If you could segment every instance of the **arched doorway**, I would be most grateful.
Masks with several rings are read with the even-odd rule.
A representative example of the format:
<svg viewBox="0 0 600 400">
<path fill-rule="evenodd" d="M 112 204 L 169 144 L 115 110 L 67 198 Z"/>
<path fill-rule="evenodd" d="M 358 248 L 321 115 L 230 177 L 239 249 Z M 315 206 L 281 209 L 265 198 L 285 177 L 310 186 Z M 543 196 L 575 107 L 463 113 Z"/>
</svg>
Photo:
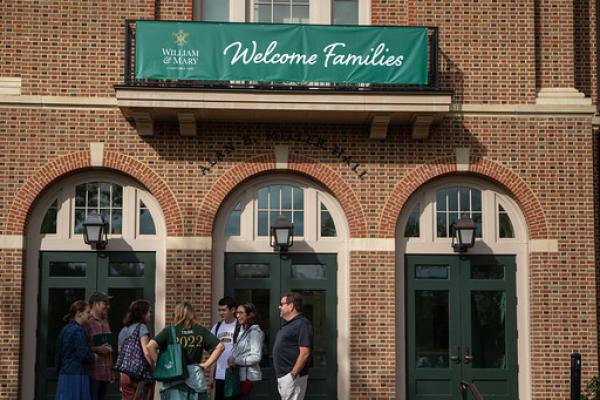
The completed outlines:
<svg viewBox="0 0 600 400">
<path fill-rule="evenodd" d="M 166 233 L 164 219 L 157 201 L 142 185 L 121 175 L 105 172 L 85 172 L 58 181 L 46 190 L 33 207 L 27 227 L 27 259 L 26 264 L 24 340 L 22 390 L 23 398 L 53 398 L 57 376 L 54 367 L 54 343 L 63 323 L 61 318 L 67 311 L 70 303 L 78 299 L 87 299 L 93 291 L 100 290 L 114 296 L 108 318 L 113 332 L 117 333 L 121 329 L 123 316 L 132 300 L 144 297 L 154 304 L 155 321 L 164 321 L 164 298 L 156 293 L 164 293 L 165 247 Z M 102 214 L 109 223 L 109 243 L 103 251 L 93 250 L 82 241 L 82 223 L 88 213 L 93 211 Z M 109 390 L 109 398 L 120 398 L 116 382 Z"/>
<path fill-rule="evenodd" d="M 305 313 L 312 320 L 315 332 L 315 345 L 313 353 L 308 398 L 345 398 L 349 387 L 348 337 L 348 227 L 342 210 L 335 198 L 323 188 L 309 180 L 285 174 L 272 174 L 248 181 L 232 192 L 220 208 L 213 231 L 214 245 L 213 304 L 224 294 L 233 295 L 237 301 L 251 301 L 257 304 L 263 318 L 263 329 L 266 333 L 265 354 L 262 363 L 265 374 L 258 398 L 276 398 L 276 386 L 270 365 L 273 341 L 281 323 L 277 307 L 281 294 L 288 291 L 296 291 L 302 294 L 306 302 Z M 294 224 L 294 245 L 285 253 L 274 252 L 269 243 L 269 227 L 281 213 Z"/>
<path fill-rule="evenodd" d="M 500 399 L 529 398 L 530 388 L 528 377 L 529 366 L 528 323 L 527 228 L 519 207 L 505 190 L 485 181 L 468 177 L 451 177 L 432 181 L 413 194 L 404 206 L 396 227 L 397 255 L 397 310 L 404 310 L 404 317 L 397 320 L 397 337 L 398 393 L 405 393 L 408 398 L 437 399 L 461 399 L 459 385 L 462 380 L 475 382 L 484 397 L 492 397 Z M 464 253 L 456 253 L 451 246 L 450 225 L 463 216 L 471 218 L 477 226 L 475 246 Z"/>
</svg>

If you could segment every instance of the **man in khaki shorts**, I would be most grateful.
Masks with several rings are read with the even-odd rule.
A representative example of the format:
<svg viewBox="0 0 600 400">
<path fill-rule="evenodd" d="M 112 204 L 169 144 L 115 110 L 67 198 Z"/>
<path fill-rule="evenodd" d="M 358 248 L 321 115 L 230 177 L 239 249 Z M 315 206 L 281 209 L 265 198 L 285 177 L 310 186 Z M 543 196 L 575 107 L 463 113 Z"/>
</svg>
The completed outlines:
<svg viewBox="0 0 600 400">
<path fill-rule="evenodd" d="M 302 297 L 296 293 L 287 293 L 281 296 L 279 307 L 281 317 L 286 321 L 276 336 L 273 352 L 273 363 L 277 380 L 279 393 L 282 400 L 303 400 L 306 393 L 308 378 L 308 366 L 313 344 L 313 328 L 311 322 L 301 313 L 303 302 Z"/>
</svg>

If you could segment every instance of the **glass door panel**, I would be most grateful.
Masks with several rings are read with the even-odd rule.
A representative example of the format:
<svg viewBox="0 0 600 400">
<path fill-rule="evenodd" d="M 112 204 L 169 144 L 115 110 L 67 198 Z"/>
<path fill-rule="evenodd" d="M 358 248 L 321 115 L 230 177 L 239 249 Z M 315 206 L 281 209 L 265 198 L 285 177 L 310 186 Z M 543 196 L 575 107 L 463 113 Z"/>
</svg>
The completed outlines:
<svg viewBox="0 0 600 400">
<path fill-rule="evenodd" d="M 225 294 L 233 296 L 238 302 L 252 301 L 256 306 L 261 314 L 266 337 L 263 360 L 263 380 L 257 386 L 256 399 L 278 399 L 277 388 L 272 367 L 272 349 L 276 334 L 280 329 L 282 321 L 279 315 L 278 305 L 282 294 L 291 291 L 300 293 L 304 300 L 304 314 L 313 322 L 314 336 L 314 346 L 306 400 L 325 399 L 335 399 L 337 390 L 336 375 L 336 351 L 337 347 L 336 336 L 336 255 L 328 254 L 225 253 Z"/>
<path fill-rule="evenodd" d="M 144 298 L 154 305 L 154 288 L 155 252 L 40 252 L 40 287 L 37 342 L 38 356 L 36 371 L 36 399 L 53 399 L 55 395 L 57 376 L 54 366 L 55 346 L 58 334 L 64 325 L 62 318 L 68 311 L 70 304 L 76 300 L 87 300 L 92 293 L 97 290 L 103 291 L 114 297 L 108 313 L 108 318 L 111 329 L 116 335 L 122 327 L 122 320 L 132 300 Z M 109 387 L 107 399 L 120 399 L 117 381 Z M 153 322 L 149 327 L 153 329 Z M 117 355 L 115 347 L 115 360 Z"/>
<path fill-rule="evenodd" d="M 449 302 L 448 291 L 419 290 L 415 292 L 415 330 L 419 333 L 416 337 L 416 356 L 414 361 L 416 368 L 449 368 L 449 343 L 450 339 L 449 324 Z"/>
<path fill-rule="evenodd" d="M 407 310 L 408 398 L 423 400 L 452 400 L 460 398 L 459 384 L 463 380 L 474 382 L 484 397 L 505 400 L 517 398 L 516 310 L 515 287 L 515 265 L 513 256 L 469 256 L 444 255 L 440 256 L 406 256 L 407 295 Z"/>
<path fill-rule="evenodd" d="M 483 397 L 504 400 L 517 398 L 517 356 L 515 275 L 515 262 L 513 256 L 471 256 L 462 258 L 462 300 L 463 307 L 462 326 L 464 349 L 462 366 L 464 379 L 475 382 Z"/>
</svg>

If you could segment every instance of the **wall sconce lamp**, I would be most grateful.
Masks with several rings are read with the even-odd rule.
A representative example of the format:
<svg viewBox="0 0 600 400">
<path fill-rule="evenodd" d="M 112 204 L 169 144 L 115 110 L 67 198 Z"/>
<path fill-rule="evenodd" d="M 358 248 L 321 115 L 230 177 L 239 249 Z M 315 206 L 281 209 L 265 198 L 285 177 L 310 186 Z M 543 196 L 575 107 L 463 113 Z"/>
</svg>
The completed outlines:
<svg viewBox="0 0 600 400">
<path fill-rule="evenodd" d="M 104 249 L 108 243 L 108 238 L 107 233 L 109 226 L 102 216 L 92 211 L 86 218 L 83 224 L 84 230 L 83 229 L 84 242 L 99 250 Z"/>
<path fill-rule="evenodd" d="M 276 251 L 283 252 L 287 251 L 289 247 L 293 246 L 293 226 L 285 216 L 281 215 L 277 219 L 277 220 L 270 228 L 270 244 Z"/>
<path fill-rule="evenodd" d="M 452 246 L 455 252 L 466 252 L 470 248 L 474 246 L 475 240 L 475 234 L 476 226 L 472 220 L 467 217 L 463 217 L 457 222 L 451 224 L 450 229 L 450 233 L 452 237 Z"/>
</svg>

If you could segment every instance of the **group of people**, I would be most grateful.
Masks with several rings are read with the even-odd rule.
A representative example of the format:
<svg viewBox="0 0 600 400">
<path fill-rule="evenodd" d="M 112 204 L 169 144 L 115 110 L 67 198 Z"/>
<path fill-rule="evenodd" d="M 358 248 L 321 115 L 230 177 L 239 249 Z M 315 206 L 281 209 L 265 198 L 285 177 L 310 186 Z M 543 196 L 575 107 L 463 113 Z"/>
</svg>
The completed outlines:
<svg viewBox="0 0 600 400">
<path fill-rule="evenodd" d="M 160 400 L 208 400 L 208 387 L 215 391 L 215 400 L 252 400 L 256 391 L 255 383 L 262 380 L 261 362 L 265 336 L 260 326 L 260 317 L 256 306 L 251 303 L 237 304 L 232 297 L 224 297 L 218 303 L 218 313 L 222 319 L 209 330 L 199 324 L 192 305 L 186 301 L 175 306 L 172 325 L 166 327 L 152 337 L 148 326 L 152 316 L 151 304 L 144 299 L 132 302 L 123 321 L 124 326 L 118 336 L 117 344 L 120 355 L 116 367 L 118 372 L 124 358 L 137 355 L 148 371 L 147 378 L 120 372 L 119 381 L 121 398 L 125 400 L 150 400 L 154 398 L 155 383 L 152 378 L 152 371 L 156 367 L 159 356 L 173 341 L 182 345 L 187 366 L 199 366 L 201 372 L 184 380 L 160 382 Z M 58 375 L 56 400 L 105 400 L 108 384 L 114 380 L 112 336 L 107 318 L 111 297 L 101 292 L 95 292 L 88 301 L 75 300 L 64 319 L 66 323 L 57 339 L 56 364 Z M 273 349 L 273 364 L 278 390 L 282 400 L 303 400 L 307 389 L 309 361 L 313 344 L 313 331 L 311 322 L 302 314 L 303 300 L 298 293 L 287 293 L 281 296 L 279 306 L 280 315 L 284 322 L 276 337 Z M 208 376 L 208 384 L 203 385 L 205 370 Z M 236 381 L 236 390 L 232 392 L 232 381 Z M 205 350 L 209 356 L 204 359 Z M 174 330 L 175 338 L 171 337 Z"/>
</svg>

